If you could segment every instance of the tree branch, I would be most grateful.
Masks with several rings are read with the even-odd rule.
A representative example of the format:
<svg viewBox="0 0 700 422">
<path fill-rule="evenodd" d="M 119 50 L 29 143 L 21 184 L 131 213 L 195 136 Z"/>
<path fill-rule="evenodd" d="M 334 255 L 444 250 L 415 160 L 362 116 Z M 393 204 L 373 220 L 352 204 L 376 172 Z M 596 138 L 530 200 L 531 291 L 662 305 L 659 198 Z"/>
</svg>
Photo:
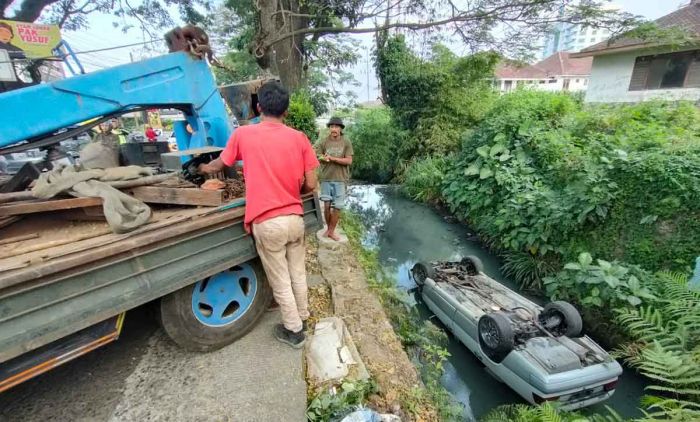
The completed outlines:
<svg viewBox="0 0 700 422">
<path fill-rule="evenodd" d="M 0 18 L 5 18 L 5 9 L 7 9 L 10 5 L 12 2 L 12 0 L 0 0 Z"/>
<path fill-rule="evenodd" d="M 59 0 L 24 0 L 21 4 L 20 8 L 15 14 L 12 19 L 20 21 L 29 22 L 33 22 L 37 20 L 40 16 L 44 8 L 52 4 L 57 2 Z"/>
</svg>

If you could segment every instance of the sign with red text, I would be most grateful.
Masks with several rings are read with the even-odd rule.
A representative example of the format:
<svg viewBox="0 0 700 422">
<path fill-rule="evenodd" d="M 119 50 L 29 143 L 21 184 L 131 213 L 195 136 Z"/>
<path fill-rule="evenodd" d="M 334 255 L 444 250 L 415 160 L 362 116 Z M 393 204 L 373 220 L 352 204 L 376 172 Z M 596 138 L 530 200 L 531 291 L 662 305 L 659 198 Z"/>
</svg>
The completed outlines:
<svg viewBox="0 0 700 422">
<path fill-rule="evenodd" d="M 52 25 L 38 24 L 7 20 L 0 20 L 0 50 L 4 50 L 8 51 L 9 55 L 14 58 L 41 58 L 53 56 L 52 50 L 58 45 L 61 40 L 60 28 L 56 25 Z"/>
</svg>

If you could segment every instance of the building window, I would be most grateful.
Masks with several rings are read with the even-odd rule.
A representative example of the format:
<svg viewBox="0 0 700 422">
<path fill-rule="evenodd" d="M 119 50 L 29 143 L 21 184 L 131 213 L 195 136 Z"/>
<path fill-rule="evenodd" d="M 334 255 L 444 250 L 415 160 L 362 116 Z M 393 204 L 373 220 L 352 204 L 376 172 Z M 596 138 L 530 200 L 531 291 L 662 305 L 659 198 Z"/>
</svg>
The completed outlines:
<svg viewBox="0 0 700 422">
<path fill-rule="evenodd" d="M 634 66 L 629 88 L 630 91 L 695 87 L 700 87 L 700 50 L 637 57 Z"/>
<path fill-rule="evenodd" d="M 558 81 L 555 79 L 551 79 L 547 82 L 551 84 L 553 83 L 555 83 Z"/>
<path fill-rule="evenodd" d="M 563 90 L 569 90 L 570 84 L 570 79 L 564 79 L 563 86 Z"/>
<path fill-rule="evenodd" d="M 575 83 L 579 83 L 580 80 L 579 79 L 575 79 Z"/>
</svg>

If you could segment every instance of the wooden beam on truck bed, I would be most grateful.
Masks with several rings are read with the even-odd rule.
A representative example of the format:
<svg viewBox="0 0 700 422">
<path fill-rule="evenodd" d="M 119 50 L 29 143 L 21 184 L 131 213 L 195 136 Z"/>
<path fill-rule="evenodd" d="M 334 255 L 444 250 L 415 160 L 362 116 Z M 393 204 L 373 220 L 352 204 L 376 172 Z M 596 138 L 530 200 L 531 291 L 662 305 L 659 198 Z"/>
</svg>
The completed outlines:
<svg viewBox="0 0 700 422">
<path fill-rule="evenodd" d="M 147 203 L 199 206 L 219 206 L 225 204 L 229 200 L 228 195 L 224 190 L 207 190 L 196 188 L 179 188 L 155 186 L 142 186 L 133 188 L 124 191 L 134 197 Z"/>
<path fill-rule="evenodd" d="M 33 201 L 25 201 L 0 205 L 0 218 L 9 216 L 51 211 L 71 209 L 96 206 L 102 205 L 102 198 L 87 197 L 85 198 L 79 198 L 57 199 L 45 201 L 41 200 Z"/>
</svg>

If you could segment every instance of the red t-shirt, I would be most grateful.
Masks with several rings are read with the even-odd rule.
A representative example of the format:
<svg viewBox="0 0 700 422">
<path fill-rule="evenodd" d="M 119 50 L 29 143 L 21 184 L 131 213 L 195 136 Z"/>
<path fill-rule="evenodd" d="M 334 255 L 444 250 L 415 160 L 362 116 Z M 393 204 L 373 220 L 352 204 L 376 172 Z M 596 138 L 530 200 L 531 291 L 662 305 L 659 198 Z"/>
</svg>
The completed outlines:
<svg viewBox="0 0 700 422">
<path fill-rule="evenodd" d="M 243 126 L 235 130 L 220 157 L 225 165 L 232 166 L 240 159 L 244 162 L 243 171 L 246 184 L 246 206 L 244 224 L 249 232 L 251 223 L 258 223 L 280 215 L 303 214 L 303 210 L 300 192 L 304 181 L 304 173 L 318 167 L 319 163 L 309 140 L 304 133 L 293 129 L 281 123 L 263 122 L 259 124 Z"/>
</svg>

